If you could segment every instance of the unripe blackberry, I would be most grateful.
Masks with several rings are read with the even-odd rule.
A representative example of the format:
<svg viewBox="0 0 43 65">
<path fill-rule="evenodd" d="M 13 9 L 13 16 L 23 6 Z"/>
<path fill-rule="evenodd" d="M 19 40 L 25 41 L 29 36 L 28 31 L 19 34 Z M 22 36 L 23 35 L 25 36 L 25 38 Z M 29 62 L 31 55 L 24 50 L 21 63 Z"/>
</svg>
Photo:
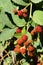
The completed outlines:
<svg viewBox="0 0 43 65">
<path fill-rule="evenodd" d="M 22 38 L 20 39 L 18 39 L 17 43 L 20 44 L 24 43 L 23 42 Z"/>
<path fill-rule="evenodd" d="M 39 33 L 42 32 L 42 27 L 40 26 L 38 26 L 35 28 L 37 33 L 38 31 Z"/>
<path fill-rule="evenodd" d="M 42 65 L 42 63 L 37 63 L 37 65 Z"/>
<path fill-rule="evenodd" d="M 14 51 L 19 53 L 20 52 L 20 48 L 15 48 Z"/>
<path fill-rule="evenodd" d="M 21 48 L 20 51 L 21 54 L 25 54 L 26 53 L 26 49 L 25 48 Z"/>
<path fill-rule="evenodd" d="M 15 9 L 13 10 L 14 14 L 17 14 L 18 10 Z"/>
<path fill-rule="evenodd" d="M 35 31 L 33 30 L 30 32 L 32 36 L 33 34 L 34 36 Z"/>
<path fill-rule="evenodd" d="M 27 13 L 23 13 L 23 17 L 26 18 L 27 18 L 28 14 Z"/>
<path fill-rule="evenodd" d="M 27 13 L 29 11 L 25 8 L 23 9 L 22 10 L 23 13 Z"/>
<path fill-rule="evenodd" d="M 28 50 L 31 52 L 34 51 L 34 47 L 32 46 L 28 46 Z"/>
<path fill-rule="evenodd" d="M 20 18 L 23 14 L 24 13 L 20 10 L 18 10 L 18 16 L 20 16 Z"/>
<path fill-rule="evenodd" d="M 28 37 L 27 35 L 23 35 L 22 38 L 23 41 L 25 41 L 29 38 Z"/>
<path fill-rule="evenodd" d="M 27 46 L 28 45 L 28 41 L 26 41 L 25 43 L 24 41 L 24 46 Z"/>
<path fill-rule="evenodd" d="M 20 45 L 17 44 L 15 47 L 18 48 L 20 48 Z"/>
<path fill-rule="evenodd" d="M 24 46 L 26 46 L 31 43 L 32 43 L 32 40 L 27 40 L 29 41 L 24 42 Z"/>
<path fill-rule="evenodd" d="M 21 29 L 19 28 L 17 28 L 16 31 L 16 33 L 21 33 Z"/>
<path fill-rule="evenodd" d="M 33 57 L 31 56 L 33 56 L 33 52 L 29 52 L 29 56 Z"/>
</svg>

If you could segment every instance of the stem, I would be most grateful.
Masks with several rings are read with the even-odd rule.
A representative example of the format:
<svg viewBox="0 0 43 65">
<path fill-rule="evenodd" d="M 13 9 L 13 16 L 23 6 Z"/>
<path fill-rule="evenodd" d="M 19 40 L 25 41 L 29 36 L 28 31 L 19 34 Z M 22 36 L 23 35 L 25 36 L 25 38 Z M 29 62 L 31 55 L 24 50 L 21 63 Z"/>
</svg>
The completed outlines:
<svg viewBox="0 0 43 65">
<path fill-rule="evenodd" d="M 32 4 L 31 2 L 30 9 L 30 18 L 32 18 Z"/>
<path fill-rule="evenodd" d="M 27 32 L 30 26 L 28 21 L 27 26 Z"/>
<path fill-rule="evenodd" d="M 24 9 L 28 8 L 27 7 L 31 5 L 31 3 L 29 3 Z"/>
<path fill-rule="evenodd" d="M 42 48 L 41 41 L 40 43 L 40 47 Z M 39 33 L 38 34 L 38 38 L 40 38 Z"/>
<path fill-rule="evenodd" d="M 9 55 L 9 51 L 7 54 L 2 57 L 0 61 L 2 61 L 0 62 L 4 61 L 4 58 Z"/>
</svg>

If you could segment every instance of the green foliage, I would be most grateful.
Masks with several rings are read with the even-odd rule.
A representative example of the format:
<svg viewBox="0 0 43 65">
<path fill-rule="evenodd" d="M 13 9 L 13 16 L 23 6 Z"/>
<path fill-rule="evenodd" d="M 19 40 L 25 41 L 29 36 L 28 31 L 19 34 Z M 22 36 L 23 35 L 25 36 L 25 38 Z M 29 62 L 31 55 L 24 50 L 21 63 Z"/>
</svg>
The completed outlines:
<svg viewBox="0 0 43 65">
<path fill-rule="evenodd" d="M 25 26 L 26 22 L 22 17 L 22 19 L 17 16 L 19 15 L 14 15 L 12 12 L 12 17 L 14 22 L 17 26 L 21 27 Z"/>
<path fill-rule="evenodd" d="M 11 65 L 12 64 L 12 60 L 11 57 L 9 57 L 5 59 L 3 63 L 4 65 L 8 65 L 6 64 Z"/>
<path fill-rule="evenodd" d="M 42 38 L 40 38 L 42 35 L 43 37 L 43 33 L 41 36 L 41 34 L 43 31 L 42 29 L 42 32 L 40 34 L 36 32 L 35 30 L 35 32 L 37 35 L 36 37 L 34 33 L 34 35 L 31 35 L 31 31 L 35 29 L 35 27 L 39 26 L 38 25 L 42 27 L 43 30 L 43 0 L 0 0 L 0 56 L 2 52 L 3 55 L 1 61 L 2 60 L 4 59 L 3 64 L 4 65 L 14 65 L 14 60 L 16 61 L 18 60 L 18 57 L 17 60 L 14 59 L 15 56 L 16 57 L 14 53 L 13 54 L 14 51 L 9 54 L 10 53 L 7 54 L 6 52 L 4 53 L 8 55 L 10 55 L 4 58 L 3 57 L 4 56 L 6 55 L 3 54 L 4 50 L 8 49 L 6 50 L 11 51 L 13 46 L 13 50 L 15 47 L 16 44 L 17 46 L 17 40 L 22 37 L 22 36 L 26 34 L 28 37 L 28 39 L 26 41 L 28 40 L 29 42 L 29 39 L 32 44 L 29 44 L 34 46 L 36 50 L 35 49 L 35 53 L 38 57 L 38 53 L 37 55 L 36 52 L 39 53 L 40 56 L 40 53 L 43 53 L 43 42 Z M 18 10 L 22 10 L 22 12 L 25 8 L 29 11 L 26 13 L 24 13 L 28 15 L 27 18 L 22 17 L 24 16 L 21 17 L 17 16 L 19 15 L 14 13 L 15 8 L 17 10 L 17 14 L 18 12 Z M 26 58 L 28 57 L 25 57 L 25 53 L 23 56 L 24 56 L 21 60 L 21 65 L 31 65 L 29 63 L 31 62 L 28 63 Z M 24 47 L 25 47 L 26 49 L 27 50 L 28 50 L 26 54 L 30 53 L 29 52 L 29 50 L 27 48 L 29 46 L 26 46 L 26 47 L 24 45 L 22 46 L 21 44 L 21 48 Z M 19 28 L 22 30 L 21 33 L 16 33 L 16 29 Z M 5 42 L 10 42 L 10 44 L 8 47 L 8 43 Z M 18 55 L 19 58 L 20 61 L 21 56 L 20 54 L 20 58 Z M 42 54 L 41 58 L 41 60 L 43 56 Z M 32 39 L 32 43 L 31 41 Z M 39 34 L 39 36 L 38 35 Z"/>
<path fill-rule="evenodd" d="M 30 0 L 34 3 L 38 3 L 42 1 L 43 1 L 43 0 Z"/>
<path fill-rule="evenodd" d="M 3 45 L 3 41 L 1 44 L 0 42 L 0 53 L 2 53 L 7 47 L 7 43 L 5 43 L 4 41 L 5 45 Z"/>
<path fill-rule="evenodd" d="M 43 25 L 43 11 L 38 10 L 34 12 L 33 15 L 33 21 L 38 24 L 41 25 Z"/>
<path fill-rule="evenodd" d="M 6 13 L 2 11 L 0 14 L 0 31 L 5 25 L 11 28 L 14 28 L 15 27 L 11 22 L 7 15 L 8 14 L 4 14 Z M 2 14 L 3 14 L 3 15 L 2 16 Z"/>
<path fill-rule="evenodd" d="M 21 61 L 22 65 L 29 65 L 29 63 L 25 61 L 27 60 L 23 59 Z"/>
<path fill-rule="evenodd" d="M 11 13 L 16 6 L 13 6 L 11 2 L 11 0 L 6 1 L 8 0 L 0 0 L 0 4 L 2 4 L 0 6 L 2 6 L 4 12 L 5 11 Z"/>
<path fill-rule="evenodd" d="M 19 5 L 26 6 L 28 4 L 26 3 L 22 0 L 17 1 L 19 0 L 12 0 L 13 2 Z"/>
<path fill-rule="evenodd" d="M 4 41 L 8 40 L 12 38 L 15 32 L 16 28 L 13 29 L 5 28 L 0 35 L 0 41 Z"/>
</svg>

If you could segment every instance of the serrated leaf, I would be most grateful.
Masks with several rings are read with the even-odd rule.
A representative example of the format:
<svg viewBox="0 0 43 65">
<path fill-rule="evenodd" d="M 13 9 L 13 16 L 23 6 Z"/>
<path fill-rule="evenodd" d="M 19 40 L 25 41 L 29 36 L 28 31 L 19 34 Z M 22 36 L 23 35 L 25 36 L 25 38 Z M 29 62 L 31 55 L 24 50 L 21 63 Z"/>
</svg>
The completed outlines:
<svg viewBox="0 0 43 65">
<path fill-rule="evenodd" d="M 34 12 L 33 15 L 33 21 L 38 24 L 41 25 L 43 25 L 43 11 L 38 10 Z"/>
<path fill-rule="evenodd" d="M 1 34 L 0 35 L 0 41 L 3 41 L 8 40 L 12 38 L 15 32 L 16 28 L 12 29 L 5 28 Z"/>
<path fill-rule="evenodd" d="M 1 5 L 0 6 L 2 6 L 4 11 L 11 13 L 16 6 L 13 6 L 11 2 L 11 0 L 0 0 Z"/>
<path fill-rule="evenodd" d="M 22 0 L 18 0 L 20 1 L 16 0 L 12 0 L 14 3 L 24 6 L 28 5 L 29 4 L 25 2 Z"/>
<path fill-rule="evenodd" d="M 25 26 L 26 22 L 22 17 L 22 19 L 18 17 L 20 16 L 16 15 L 15 16 L 12 12 L 12 17 L 14 22 L 17 26 L 21 27 Z"/>
<path fill-rule="evenodd" d="M 38 3 L 42 1 L 43 1 L 43 0 L 30 0 L 34 3 Z"/>
</svg>

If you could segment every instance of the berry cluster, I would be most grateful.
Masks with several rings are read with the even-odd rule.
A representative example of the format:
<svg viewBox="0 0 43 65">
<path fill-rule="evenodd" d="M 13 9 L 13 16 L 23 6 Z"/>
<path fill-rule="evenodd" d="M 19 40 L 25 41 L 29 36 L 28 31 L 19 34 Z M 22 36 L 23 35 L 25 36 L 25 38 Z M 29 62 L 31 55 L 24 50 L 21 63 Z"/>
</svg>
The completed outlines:
<svg viewBox="0 0 43 65">
<path fill-rule="evenodd" d="M 37 26 L 31 31 L 31 35 L 34 35 L 37 31 L 37 33 L 41 33 L 42 31 L 42 27 L 41 26 Z"/>
<path fill-rule="evenodd" d="M 32 40 L 28 40 L 28 36 L 26 34 L 24 35 L 19 39 L 17 39 L 17 44 L 15 46 L 14 51 L 18 53 L 25 54 L 27 54 L 25 53 L 29 51 L 29 56 L 33 56 L 34 54 L 34 48 L 31 43 L 32 43 Z M 21 33 L 22 30 L 19 28 L 16 30 L 16 33 Z"/>
<path fill-rule="evenodd" d="M 25 9 L 19 10 L 14 9 L 13 12 L 19 16 L 20 17 L 22 17 L 27 18 L 28 14 L 28 10 L 24 8 Z"/>
</svg>

